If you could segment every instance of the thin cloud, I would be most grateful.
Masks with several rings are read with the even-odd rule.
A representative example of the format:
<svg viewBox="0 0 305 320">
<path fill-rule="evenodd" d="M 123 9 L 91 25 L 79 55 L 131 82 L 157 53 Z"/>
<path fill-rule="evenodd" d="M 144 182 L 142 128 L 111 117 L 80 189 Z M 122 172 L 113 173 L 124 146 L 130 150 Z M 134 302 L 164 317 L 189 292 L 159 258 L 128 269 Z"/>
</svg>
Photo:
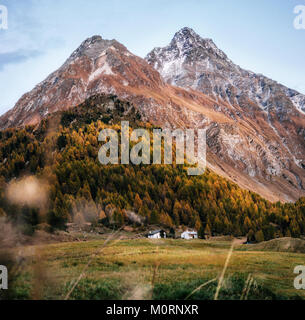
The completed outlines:
<svg viewBox="0 0 305 320">
<path fill-rule="evenodd" d="M 43 52 L 34 50 L 32 51 L 26 51 L 20 50 L 22 51 L 17 51 L 8 53 L 4 53 L 0 54 L 0 71 L 2 71 L 6 65 L 11 64 L 21 63 L 26 61 L 29 59 L 37 57 L 43 54 Z"/>
</svg>

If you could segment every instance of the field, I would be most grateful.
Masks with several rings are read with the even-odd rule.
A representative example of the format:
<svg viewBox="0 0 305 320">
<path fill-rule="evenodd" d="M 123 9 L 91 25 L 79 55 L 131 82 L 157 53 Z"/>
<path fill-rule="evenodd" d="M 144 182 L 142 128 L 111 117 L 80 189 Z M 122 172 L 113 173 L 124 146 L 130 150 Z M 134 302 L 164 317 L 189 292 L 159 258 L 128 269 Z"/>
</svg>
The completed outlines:
<svg viewBox="0 0 305 320">
<path fill-rule="evenodd" d="M 92 240 L 84 242 L 76 242 L 24 247 L 17 252 L 22 252 L 24 261 L 19 275 L 14 284 L 14 298 L 23 299 L 167 299 L 214 299 L 219 277 L 223 271 L 226 260 L 231 247 L 231 241 L 215 241 L 193 240 L 189 241 L 168 239 L 153 240 L 145 239 L 135 240 L 115 240 L 105 243 L 105 240 Z M 295 277 L 293 270 L 296 265 L 305 265 L 305 254 L 299 253 L 244 250 L 244 246 L 236 244 L 225 271 L 224 279 L 220 287 L 218 299 L 305 299 L 305 290 L 294 290 L 293 281 Z M 71 290 L 78 279 L 77 285 Z"/>
</svg>

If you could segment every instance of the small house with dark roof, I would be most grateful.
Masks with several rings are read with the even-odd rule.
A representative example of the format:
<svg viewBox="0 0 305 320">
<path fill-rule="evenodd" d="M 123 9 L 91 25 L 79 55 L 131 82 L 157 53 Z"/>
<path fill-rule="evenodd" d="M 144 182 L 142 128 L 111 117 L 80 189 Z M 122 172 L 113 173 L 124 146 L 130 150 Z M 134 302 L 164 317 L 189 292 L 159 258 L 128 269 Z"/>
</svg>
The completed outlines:
<svg viewBox="0 0 305 320">
<path fill-rule="evenodd" d="M 166 238 L 166 232 L 163 230 L 153 230 L 155 231 L 150 231 L 147 236 L 148 238 L 153 239 L 157 239 Z"/>
</svg>

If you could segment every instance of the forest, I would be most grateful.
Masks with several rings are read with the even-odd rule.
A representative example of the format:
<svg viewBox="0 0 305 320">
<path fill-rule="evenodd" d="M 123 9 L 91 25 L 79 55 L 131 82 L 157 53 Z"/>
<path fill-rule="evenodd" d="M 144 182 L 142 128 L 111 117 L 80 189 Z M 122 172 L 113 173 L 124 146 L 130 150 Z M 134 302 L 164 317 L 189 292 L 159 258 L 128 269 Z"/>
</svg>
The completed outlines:
<svg viewBox="0 0 305 320">
<path fill-rule="evenodd" d="M 53 114 L 44 120 L 37 126 L 29 126 L 18 129 L 8 129 L 0 132 L 0 216 L 13 222 L 26 234 L 33 234 L 36 230 L 41 229 L 51 232 L 57 229 L 66 229 L 66 223 L 81 220 L 118 228 L 127 224 L 158 225 L 172 229 L 187 227 L 197 229 L 201 238 L 217 235 L 247 236 L 249 241 L 258 242 L 284 236 L 300 237 L 305 234 L 305 198 L 301 198 L 295 203 L 271 203 L 257 194 L 240 188 L 235 184 L 208 169 L 202 176 L 187 176 L 188 165 L 111 165 L 103 166 L 98 160 L 98 152 L 101 146 L 98 137 L 101 130 L 108 128 L 120 131 L 120 120 L 128 120 L 131 127 L 141 127 L 151 131 L 156 127 L 149 123 L 142 121 L 141 115 L 130 103 L 121 101 L 114 96 L 95 96 L 76 108 Z M 32 177 L 42 184 L 47 193 L 47 200 L 37 201 L 33 204 L 23 201 L 12 201 L 8 194 L 11 185 Z"/>
</svg>

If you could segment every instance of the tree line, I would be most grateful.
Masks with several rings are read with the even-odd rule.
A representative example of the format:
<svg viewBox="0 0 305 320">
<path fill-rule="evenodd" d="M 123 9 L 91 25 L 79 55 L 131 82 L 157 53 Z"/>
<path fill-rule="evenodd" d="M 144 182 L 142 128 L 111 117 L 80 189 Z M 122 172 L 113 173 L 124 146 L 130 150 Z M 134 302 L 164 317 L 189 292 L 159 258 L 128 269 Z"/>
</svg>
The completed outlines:
<svg viewBox="0 0 305 320">
<path fill-rule="evenodd" d="M 198 229 L 201 237 L 212 235 L 222 235 L 247 236 L 249 241 L 262 241 L 284 236 L 300 237 L 305 234 L 305 198 L 301 198 L 295 203 L 273 203 L 250 191 L 241 189 L 237 185 L 207 169 L 202 176 L 187 176 L 187 165 L 112 165 L 102 166 L 98 160 L 98 151 L 101 146 L 98 140 L 99 132 L 105 128 L 120 130 L 118 119 L 129 120 L 132 125 L 152 130 L 153 125 L 141 121 L 141 117 L 131 105 L 112 97 L 99 96 L 90 99 L 78 107 L 68 111 L 57 113 L 42 121 L 38 127 L 29 126 L 21 129 L 8 129 L 0 132 L 0 215 L 20 225 L 23 231 L 30 234 L 40 227 L 50 231 L 65 228 L 66 223 L 81 219 L 98 222 L 116 227 L 129 223 L 157 224 L 174 229 L 181 226 Z M 27 175 L 34 175 L 39 179 L 47 181 L 49 186 L 49 203 L 42 215 L 40 208 L 13 204 L 8 201 L 5 190 L 12 179 L 18 179 Z M 130 212 L 139 218 L 131 220 Z"/>
</svg>

